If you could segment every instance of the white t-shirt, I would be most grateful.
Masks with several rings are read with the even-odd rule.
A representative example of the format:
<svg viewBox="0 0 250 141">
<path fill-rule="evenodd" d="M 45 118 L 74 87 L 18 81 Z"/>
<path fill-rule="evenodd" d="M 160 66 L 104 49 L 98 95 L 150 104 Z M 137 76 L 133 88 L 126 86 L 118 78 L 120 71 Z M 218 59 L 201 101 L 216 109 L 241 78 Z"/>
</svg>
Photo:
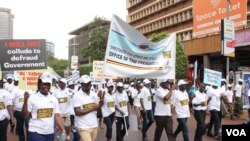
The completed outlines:
<svg viewBox="0 0 250 141">
<path fill-rule="evenodd" d="M 235 89 L 235 97 L 241 97 L 242 91 L 242 85 L 236 84 L 235 87 L 234 91 Z"/>
<path fill-rule="evenodd" d="M 39 91 L 38 93 L 33 94 L 29 97 L 27 105 L 28 105 L 28 111 L 31 112 L 32 117 L 31 118 L 29 121 L 29 126 L 28 130 L 32 132 L 36 132 L 40 134 L 50 134 L 54 133 L 54 128 L 55 120 L 54 116 L 56 113 L 60 114 L 60 111 L 58 101 L 55 97 L 49 94 L 46 96 L 42 95 Z"/>
<path fill-rule="evenodd" d="M 137 107 L 141 107 L 140 98 L 140 94 L 137 89 L 133 89 L 131 94 L 133 99 L 133 105 Z"/>
<path fill-rule="evenodd" d="M 179 90 L 175 90 L 174 94 L 173 95 L 173 104 L 175 107 L 175 111 L 178 119 L 179 118 L 185 118 L 190 117 L 189 104 L 189 97 L 187 92 L 185 91 L 183 92 Z"/>
<path fill-rule="evenodd" d="M 142 100 L 143 98 L 143 102 L 145 110 L 152 110 L 152 97 L 150 93 L 148 88 L 144 86 L 141 90 L 140 97 Z M 141 109 L 142 111 L 142 106 Z"/>
<path fill-rule="evenodd" d="M 126 116 L 128 116 L 128 97 L 125 91 L 124 91 L 121 93 L 120 94 L 117 90 L 115 94 L 114 93 L 116 105 L 125 115 Z M 116 111 L 116 116 L 119 117 L 123 117 L 119 111 Z"/>
<path fill-rule="evenodd" d="M 72 106 L 71 104 L 71 100 L 72 102 L 68 88 L 65 88 L 63 91 L 60 87 L 59 89 L 56 89 L 52 95 L 56 97 L 58 99 L 60 111 L 61 111 L 61 114 L 70 114 Z"/>
<path fill-rule="evenodd" d="M 207 95 L 204 93 L 202 93 L 198 90 L 194 92 L 195 96 L 192 100 L 192 104 L 199 104 L 203 102 L 205 102 L 206 106 L 200 106 L 202 105 L 197 106 L 193 106 L 193 109 L 198 110 L 206 110 L 207 108 Z"/>
<path fill-rule="evenodd" d="M 0 90 L 0 121 L 1 121 L 7 118 L 8 119 L 10 118 L 7 108 L 8 105 L 12 105 L 12 100 L 9 96 L 10 94 L 7 90 L 1 89 Z"/>
<path fill-rule="evenodd" d="M 233 91 L 231 90 L 227 90 L 226 93 L 227 98 L 229 103 L 233 103 Z"/>
<path fill-rule="evenodd" d="M 221 97 L 221 93 L 219 89 L 217 89 L 211 88 L 207 93 L 207 97 L 211 97 L 211 99 L 208 104 L 208 108 L 209 112 L 211 110 L 215 110 L 220 111 Z"/>
<path fill-rule="evenodd" d="M 104 96 L 104 104 L 101 108 L 103 116 L 104 117 L 106 117 L 110 115 L 115 112 L 115 100 L 114 95 L 110 94 L 107 92 L 106 92 Z"/>
<path fill-rule="evenodd" d="M 18 111 L 21 111 L 24 103 L 24 95 L 25 91 L 23 90 L 17 90 L 19 91 L 15 91 L 13 92 L 14 96 L 14 109 Z"/>
<path fill-rule="evenodd" d="M 170 116 L 172 115 L 171 111 L 172 97 L 172 96 L 167 100 L 164 99 L 164 98 L 169 92 L 169 90 L 168 89 L 164 89 L 161 87 L 159 87 L 156 91 L 155 97 L 156 101 L 155 113 L 154 114 L 158 116 Z"/>
<path fill-rule="evenodd" d="M 73 97 L 72 103 L 73 101 L 73 107 L 80 107 L 80 109 L 94 108 L 92 107 L 96 105 L 94 104 L 98 104 L 99 100 L 99 99 L 96 93 L 92 91 L 91 90 L 89 95 L 84 92 L 81 90 L 79 90 Z M 74 116 L 76 117 L 75 122 L 76 127 L 79 128 L 84 128 L 82 129 L 90 128 L 94 128 L 98 127 L 97 116 L 97 111 L 93 111 L 85 115 L 79 116 Z"/>
</svg>

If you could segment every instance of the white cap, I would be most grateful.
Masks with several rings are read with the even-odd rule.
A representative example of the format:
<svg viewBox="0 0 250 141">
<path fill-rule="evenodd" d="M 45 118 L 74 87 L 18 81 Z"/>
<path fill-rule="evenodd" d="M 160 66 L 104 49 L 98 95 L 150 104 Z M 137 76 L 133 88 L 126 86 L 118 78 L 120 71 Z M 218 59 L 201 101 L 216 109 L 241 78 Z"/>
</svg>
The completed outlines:
<svg viewBox="0 0 250 141">
<path fill-rule="evenodd" d="M 73 82 L 75 81 L 69 81 L 68 84 L 68 86 L 76 84 Z"/>
<path fill-rule="evenodd" d="M 169 80 L 167 79 L 160 79 L 159 81 L 160 83 L 167 82 Z"/>
<path fill-rule="evenodd" d="M 221 79 L 221 82 L 227 82 L 226 79 Z"/>
<path fill-rule="evenodd" d="M 119 87 L 123 87 L 123 83 L 122 82 L 118 82 L 117 85 Z"/>
<path fill-rule="evenodd" d="M 51 85 L 52 81 L 52 76 L 50 72 L 45 72 L 41 74 L 40 78 L 43 84 L 44 83 L 50 83 Z"/>
<path fill-rule="evenodd" d="M 12 74 L 7 74 L 6 79 L 13 79 L 13 78 Z"/>
<path fill-rule="evenodd" d="M 129 85 L 128 84 L 124 84 L 124 89 L 128 89 L 129 87 Z"/>
<path fill-rule="evenodd" d="M 238 79 L 238 82 L 243 82 L 243 80 L 242 79 Z"/>
<path fill-rule="evenodd" d="M 131 82 L 130 85 L 131 86 L 135 84 L 134 82 Z"/>
<path fill-rule="evenodd" d="M 19 78 L 18 77 L 14 77 L 14 78 L 15 81 L 19 81 Z"/>
<path fill-rule="evenodd" d="M 187 82 L 182 79 L 178 81 L 177 86 L 188 84 Z"/>
<path fill-rule="evenodd" d="M 112 79 L 110 79 L 107 83 L 107 87 L 114 86 L 114 83 Z"/>
<path fill-rule="evenodd" d="M 80 79 L 80 83 L 87 83 L 91 82 L 91 78 L 87 75 L 82 75 Z"/>
<path fill-rule="evenodd" d="M 65 78 L 61 78 L 60 81 L 60 82 L 64 82 L 63 83 L 67 84 L 67 80 Z"/>
<path fill-rule="evenodd" d="M 143 82 L 144 84 L 148 84 L 152 82 L 151 81 L 147 79 L 144 79 Z"/>
</svg>

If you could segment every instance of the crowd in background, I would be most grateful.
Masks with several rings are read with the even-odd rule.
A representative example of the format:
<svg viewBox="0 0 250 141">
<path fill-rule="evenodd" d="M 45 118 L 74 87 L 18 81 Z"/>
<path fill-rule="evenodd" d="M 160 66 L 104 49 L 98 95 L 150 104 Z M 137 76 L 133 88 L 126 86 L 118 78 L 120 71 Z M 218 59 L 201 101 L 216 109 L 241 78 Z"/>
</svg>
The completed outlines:
<svg viewBox="0 0 250 141">
<path fill-rule="evenodd" d="M 69 81 L 64 78 L 58 79 L 48 72 L 44 72 L 38 78 L 36 91 L 26 90 L 22 90 L 18 88 L 18 79 L 11 75 L 7 75 L 0 83 L 0 141 L 7 141 L 7 130 L 9 123 L 12 132 L 15 132 L 18 136 L 20 141 L 52 141 L 56 139 L 68 141 L 72 140 L 75 141 L 95 141 L 98 133 L 98 127 L 104 128 L 103 124 L 105 124 L 106 130 L 106 140 L 111 141 L 113 137 L 118 141 L 123 141 L 130 127 L 129 116 L 133 113 L 137 118 L 137 127 L 141 132 L 142 140 L 147 141 L 147 131 L 155 121 L 154 141 L 160 141 L 163 130 L 165 129 L 167 135 L 168 141 L 175 141 L 180 132 L 182 132 L 183 140 L 186 141 L 192 140 L 197 141 L 202 141 L 203 134 L 219 140 L 222 117 L 228 115 L 233 120 L 241 115 L 243 110 L 242 100 L 243 92 L 243 80 L 239 78 L 235 86 L 232 82 L 228 82 L 224 79 L 221 80 L 221 86 L 212 86 L 201 83 L 199 81 L 191 82 L 181 79 L 176 82 L 169 79 L 150 79 L 144 78 L 131 81 L 115 80 L 106 80 L 105 83 L 97 85 L 93 84 L 91 78 L 87 75 L 82 75 L 78 81 Z M 194 139 L 190 139 L 189 133 L 188 120 L 192 113 L 197 123 Z M 179 126 L 175 129 L 173 128 L 173 115 L 174 113 Z M 207 111 L 210 115 L 209 123 L 205 123 Z M 112 135 L 114 123 L 116 126 L 116 134 Z M 244 124 L 250 124 L 249 117 Z M 250 102 L 250 91 L 247 94 Z"/>
</svg>

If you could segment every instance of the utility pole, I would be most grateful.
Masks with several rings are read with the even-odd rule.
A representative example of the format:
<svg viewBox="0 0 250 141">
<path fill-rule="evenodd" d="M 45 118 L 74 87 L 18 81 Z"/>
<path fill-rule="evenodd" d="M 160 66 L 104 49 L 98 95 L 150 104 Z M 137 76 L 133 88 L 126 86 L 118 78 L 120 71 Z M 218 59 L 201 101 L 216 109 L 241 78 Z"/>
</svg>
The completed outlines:
<svg viewBox="0 0 250 141">
<path fill-rule="evenodd" d="M 228 55 L 226 58 L 226 77 L 227 83 L 229 80 L 229 59 L 230 59 Z M 227 0 L 227 20 L 230 20 L 230 7 L 231 1 L 229 0 Z"/>
</svg>

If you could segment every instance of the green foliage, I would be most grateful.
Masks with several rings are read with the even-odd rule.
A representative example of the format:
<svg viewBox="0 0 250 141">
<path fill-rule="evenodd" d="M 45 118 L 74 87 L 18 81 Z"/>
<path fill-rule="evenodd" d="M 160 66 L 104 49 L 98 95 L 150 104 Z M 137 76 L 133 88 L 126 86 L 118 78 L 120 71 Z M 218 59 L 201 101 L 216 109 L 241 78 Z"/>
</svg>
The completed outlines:
<svg viewBox="0 0 250 141">
<path fill-rule="evenodd" d="M 176 44 L 176 79 L 183 79 L 187 78 L 188 64 L 188 58 L 184 53 L 183 48 L 182 50 L 182 46 L 177 37 Z"/>
<path fill-rule="evenodd" d="M 88 74 L 88 76 L 91 71 L 92 73 L 92 70 L 93 66 L 91 65 L 87 66 L 80 66 L 78 70 L 79 70 L 81 75 L 86 74 Z"/>
<path fill-rule="evenodd" d="M 53 56 L 49 55 L 48 56 L 48 66 L 52 68 L 56 73 L 62 77 L 64 76 L 64 70 L 68 67 L 70 66 L 70 61 L 68 60 L 54 58 Z"/>
<path fill-rule="evenodd" d="M 87 57 L 88 56 L 92 57 L 91 58 L 91 62 L 94 60 L 104 60 L 106 49 L 107 41 L 108 39 L 109 25 L 105 24 L 106 20 L 98 17 L 95 17 L 94 22 L 89 25 L 88 30 L 90 36 L 89 37 L 89 43 L 88 47 L 85 47 L 82 51 L 83 56 Z"/>
<path fill-rule="evenodd" d="M 182 46 L 179 40 L 177 38 L 176 43 L 176 79 L 183 79 L 187 78 L 188 63 L 188 59 L 186 55 L 185 55 L 183 50 L 182 47 Z M 167 34 L 163 32 L 158 34 L 153 34 L 152 36 L 152 40 L 150 41 L 154 42 L 157 42 L 167 37 Z"/>
</svg>

